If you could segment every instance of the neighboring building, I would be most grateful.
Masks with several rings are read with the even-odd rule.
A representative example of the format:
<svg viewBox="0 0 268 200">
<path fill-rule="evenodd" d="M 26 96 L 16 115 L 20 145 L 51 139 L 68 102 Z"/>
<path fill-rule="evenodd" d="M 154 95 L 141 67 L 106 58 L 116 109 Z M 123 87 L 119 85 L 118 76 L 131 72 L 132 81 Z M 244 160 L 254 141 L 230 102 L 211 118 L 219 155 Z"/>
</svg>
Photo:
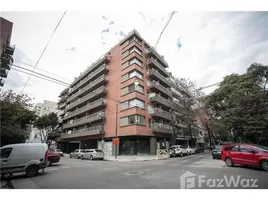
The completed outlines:
<svg viewBox="0 0 268 200">
<path fill-rule="evenodd" d="M 173 96 L 175 92 L 179 95 L 180 91 L 172 91 L 172 83 L 170 74 L 167 70 L 168 64 L 161 55 L 144 40 L 137 31 L 133 30 L 129 35 L 102 57 L 89 67 L 74 80 L 70 87 L 61 92 L 58 106 L 62 111 L 60 114 L 62 120 L 60 125 L 62 130 L 59 146 L 64 152 L 69 152 L 77 148 L 102 148 L 102 138 L 104 138 L 105 142 L 103 147 L 106 155 L 113 155 L 115 152 L 115 146 L 111 140 L 116 137 L 116 128 L 119 139 L 118 155 L 129 155 L 156 154 L 156 150 L 160 148 L 168 148 L 170 139 L 172 134 L 172 127 L 170 124 L 171 117 L 169 112 L 172 107 L 173 100 Z M 117 103 L 118 105 L 118 119 L 116 124 Z"/>
<path fill-rule="evenodd" d="M 0 18 L 0 62 L 0 86 L 1 88 L 4 84 L 4 78 L 7 78 L 9 71 L 13 62 L 13 57 L 12 57 L 14 53 L 15 47 L 10 45 L 12 31 L 13 23 L 1 17 Z"/>
<path fill-rule="evenodd" d="M 53 113 L 51 112 L 57 113 L 58 111 L 57 103 L 55 102 L 50 101 L 46 100 L 45 99 L 43 103 L 38 103 L 36 104 L 34 109 L 39 117 L 40 117 L 46 114 Z"/>
</svg>

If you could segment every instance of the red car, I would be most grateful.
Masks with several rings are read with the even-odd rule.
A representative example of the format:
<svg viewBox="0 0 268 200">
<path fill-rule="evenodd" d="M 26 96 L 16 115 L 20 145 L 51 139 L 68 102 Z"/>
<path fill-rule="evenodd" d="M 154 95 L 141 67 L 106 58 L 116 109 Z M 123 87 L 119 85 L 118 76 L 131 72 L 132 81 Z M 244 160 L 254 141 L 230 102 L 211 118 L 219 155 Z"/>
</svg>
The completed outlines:
<svg viewBox="0 0 268 200">
<path fill-rule="evenodd" d="M 250 166 L 257 166 L 262 168 L 263 170 L 268 171 L 268 148 L 266 147 L 248 144 L 242 144 L 238 143 L 240 144 L 230 144 L 226 145 L 222 148 L 221 155 L 222 160 L 225 161 L 227 166 L 231 167 L 235 164 L 245 165 Z"/>
<path fill-rule="evenodd" d="M 52 151 L 48 151 L 47 164 L 47 166 L 49 166 L 53 163 L 58 163 L 60 160 L 60 155 L 59 154 Z"/>
</svg>

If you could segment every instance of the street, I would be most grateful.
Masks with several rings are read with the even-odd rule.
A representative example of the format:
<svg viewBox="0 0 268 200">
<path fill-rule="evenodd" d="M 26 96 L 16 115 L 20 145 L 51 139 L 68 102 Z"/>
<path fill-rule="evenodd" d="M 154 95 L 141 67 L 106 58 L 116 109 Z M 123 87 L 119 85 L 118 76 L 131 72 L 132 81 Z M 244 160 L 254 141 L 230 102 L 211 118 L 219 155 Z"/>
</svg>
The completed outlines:
<svg viewBox="0 0 268 200">
<path fill-rule="evenodd" d="M 264 188 L 268 189 L 268 173 L 256 168 L 248 168 L 240 166 L 230 168 L 226 166 L 224 162 L 220 160 L 213 160 L 210 153 L 205 153 L 184 157 L 179 157 L 163 160 L 158 160 L 138 162 L 97 161 L 71 159 L 68 157 L 63 157 L 59 163 L 45 169 L 45 173 L 41 173 L 37 176 L 32 178 L 26 178 L 22 175 L 15 175 L 10 179 L 15 189 L 169 189 L 192 188 Z M 225 177 L 229 179 L 233 175 L 235 180 L 240 179 L 239 185 L 229 185 L 219 180 Z M 188 179 L 184 185 L 181 181 L 180 177 L 188 171 L 187 177 L 191 172 L 196 179 Z M 241 179 L 247 179 L 241 183 Z M 216 183 L 212 185 L 214 179 Z M 200 180 L 198 176 L 202 176 Z M 209 180 L 204 182 L 204 179 Z M 208 179 L 213 179 L 212 182 Z"/>
</svg>

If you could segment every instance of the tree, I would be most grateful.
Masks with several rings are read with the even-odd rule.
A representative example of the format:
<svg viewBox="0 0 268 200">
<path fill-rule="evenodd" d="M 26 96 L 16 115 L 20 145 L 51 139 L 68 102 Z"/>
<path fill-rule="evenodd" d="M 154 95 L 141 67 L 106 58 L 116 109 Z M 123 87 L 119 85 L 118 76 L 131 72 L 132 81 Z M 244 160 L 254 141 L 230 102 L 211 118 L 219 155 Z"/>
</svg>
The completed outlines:
<svg viewBox="0 0 268 200">
<path fill-rule="evenodd" d="M 58 118 L 56 113 L 49 113 L 51 114 L 40 116 L 42 117 L 37 118 L 37 119 L 34 124 L 35 128 L 36 127 L 40 130 L 40 134 L 39 134 L 41 142 L 43 143 L 47 143 L 49 147 L 51 143 L 51 137 L 52 135 L 56 130 L 58 123 Z"/>
<path fill-rule="evenodd" d="M 196 121 L 196 109 L 198 105 L 199 98 L 203 95 L 199 89 L 197 89 L 196 84 L 188 79 L 182 78 L 176 78 L 174 81 L 173 86 L 175 90 L 179 91 L 179 97 L 175 99 L 173 99 L 174 101 L 172 104 L 172 108 L 170 112 L 172 120 L 171 119 L 171 124 L 173 128 L 172 140 L 170 141 L 175 144 L 175 135 L 178 131 L 179 126 L 183 125 L 182 124 L 186 125 L 187 129 L 187 133 L 183 133 L 184 135 L 187 134 L 190 136 L 192 145 L 194 145 L 194 142 L 192 133 L 192 129 L 193 125 Z"/>
<path fill-rule="evenodd" d="M 220 119 L 229 130 L 231 130 L 236 141 L 243 139 L 245 141 L 257 143 L 259 142 L 260 138 L 268 138 L 268 92 L 267 88 L 268 76 L 268 67 L 261 64 L 253 63 L 248 69 L 246 73 L 240 75 L 236 74 L 232 74 L 225 77 L 218 88 L 211 94 L 207 98 L 208 104 L 216 118 Z"/>
<path fill-rule="evenodd" d="M 17 94 L 11 90 L 0 93 L 0 117 L 1 125 L 0 129 L 1 131 L 1 146 L 9 144 L 18 143 L 24 143 L 28 137 L 30 133 L 30 125 L 32 125 L 36 118 L 35 112 L 30 110 L 33 105 L 31 102 L 31 98 L 24 94 Z"/>
</svg>

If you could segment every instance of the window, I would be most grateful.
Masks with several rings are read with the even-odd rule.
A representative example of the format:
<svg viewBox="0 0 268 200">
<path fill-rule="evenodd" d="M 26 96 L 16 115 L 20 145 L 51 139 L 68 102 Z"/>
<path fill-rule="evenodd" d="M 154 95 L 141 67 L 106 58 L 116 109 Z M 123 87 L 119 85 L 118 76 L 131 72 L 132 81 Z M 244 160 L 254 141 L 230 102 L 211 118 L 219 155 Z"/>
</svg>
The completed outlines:
<svg viewBox="0 0 268 200">
<path fill-rule="evenodd" d="M 243 152 L 252 152 L 252 149 L 246 146 L 240 146 L 240 151 Z"/>
<path fill-rule="evenodd" d="M 145 117 L 140 115 L 134 115 L 130 116 L 124 117 L 120 119 L 120 126 L 133 125 L 145 125 Z"/>
<path fill-rule="evenodd" d="M 138 36 L 134 36 L 129 39 L 129 43 L 133 42 L 131 41 L 136 41 L 137 43 L 141 45 L 142 44 L 142 40 L 137 37 Z"/>
<path fill-rule="evenodd" d="M 232 151 L 238 151 L 239 148 L 238 145 L 237 146 L 233 146 L 229 147 L 229 150 Z"/>
<path fill-rule="evenodd" d="M 145 108 L 145 104 L 144 101 L 143 101 L 139 99 L 135 98 L 136 99 L 133 99 L 126 101 L 122 103 L 121 104 L 121 110 L 124 110 L 129 108 L 136 107 L 143 109 Z"/>
<path fill-rule="evenodd" d="M 132 85 L 130 85 L 121 89 L 121 96 L 132 92 L 137 91 L 141 93 L 144 93 L 144 87 L 139 85 L 137 86 L 136 87 L 133 83 Z"/>
<path fill-rule="evenodd" d="M 140 66 L 141 68 L 142 64 L 142 60 L 141 62 L 138 58 L 135 57 L 133 58 L 130 60 L 129 60 L 122 64 L 122 69 L 124 69 L 128 67 L 133 64 L 136 64 Z"/>
<path fill-rule="evenodd" d="M 135 47 L 132 47 L 129 51 L 129 53 L 135 52 L 139 54 L 140 56 L 142 52 L 141 51 L 141 50 L 134 46 Z"/>
<path fill-rule="evenodd" d="M 143 74 L 136 70 L 134 70 L 126 74 L 121 77 L 121 82 L 123 82 L 133 77 L 136 77 L 142 80 L 143 78 Z"/>
<path fill-rule="evenodd" d="M 7 158 L 9 157 L 12 151 L 12 148 L 4 148 L 6 149 L 1 149 L 0 155 L 1 154 L 0 158 L 2 159 Z"/>
</svg>

